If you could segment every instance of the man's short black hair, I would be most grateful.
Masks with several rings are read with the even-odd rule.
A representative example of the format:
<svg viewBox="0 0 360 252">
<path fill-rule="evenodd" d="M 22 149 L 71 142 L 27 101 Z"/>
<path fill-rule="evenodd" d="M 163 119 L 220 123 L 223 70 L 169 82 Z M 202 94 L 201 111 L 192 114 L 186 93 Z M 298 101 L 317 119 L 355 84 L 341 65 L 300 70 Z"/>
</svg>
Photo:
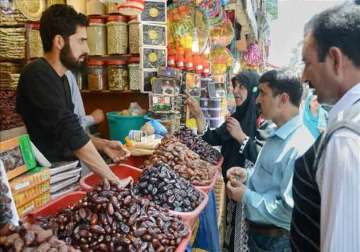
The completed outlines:
<svg viewBox="0 0 360 252">
<path fill-rule="evenodd" d="M 313 17 L 305 27 L 305 33 L 311 32 L 315 39 L 317 47 L 318 57 L 320 63 L 324 61 L 328 52 L 331 47 L 337 47 L 341 49 L 342 53 L 346 55 L 351 60 L 355 66 L 360 67 L 360 6 L 359 4 L 360 0 L 359 0 L 352 3 L 348 2 L 341 5 L 326 10 Z"/>
<path fill-rule="evenodd" d="M 60 35 L 66 39 L 70 36 L 76 33 L 77 26 L 88 26 L 88 20 L 86 16 L 80 13 L 77 13 L 71 6 L 63 4 L 55 4 L 46 9 L 42 14 L 40 21 L 40 33 L 44 51 L 47 52 L 51 51 L 52 47 L 53 40 L 56 35 Z"/>
<path fill-rule="evenodd" d="M 269 87 L 272 91 L 274 96 L 284 93 L 287 93 L 289 96 L 290 102 L 294 105 L 298 107 L 300 106 L 303 89 L 301 84 L 300 79 L 297 75 L 292 73 L 291 71 L 285 70 L 271 70 L 266 72 L 260 77 L 259 82 L 262 83 L 267 83 Z"/>
</svg>

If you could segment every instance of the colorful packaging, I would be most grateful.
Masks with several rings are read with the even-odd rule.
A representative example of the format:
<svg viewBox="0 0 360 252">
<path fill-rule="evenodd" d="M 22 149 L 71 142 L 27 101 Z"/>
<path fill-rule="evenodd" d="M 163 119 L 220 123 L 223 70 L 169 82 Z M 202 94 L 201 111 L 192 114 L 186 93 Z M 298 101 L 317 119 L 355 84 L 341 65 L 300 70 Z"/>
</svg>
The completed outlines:
<svg viewBox="0 0 360 252">
<path fill-rule="evenodd" d="M 18 193 L 27 191 L 32 188 L 38 185 L 50 180 L 50 173 L 49 168 L 43 168 L 37 167 L 25 174 L 10 181 L 10 185 L 13 195 L 19 194 Z"/>
<path fill-rule="evenodd" d="M 18 206 L 23 205 L 31 201 L 39 196 L 44 193 L 50 190 L 50 181 L 48 180 L 31 188 L 27 190 L 13 195 L 14 200 L 17 207 Z"/>
<path fill-rule="evenodd" d="M 23 135 L 18 137 L 6 141 L 0 142 L 0 159 L 3 161 L 7 176 L 9 180 L 10 180 L 30 170 L 36 166 L 36 159 L 31 147 L 30 139 L 28 135 Z"/>
<path fill-rule="evenodd" d="M 19 216 L 22 217 L 27 214 L 43 206 L 49 202 L 50 200 L 50 191 L 48 191 L 35 198 L 35 199 L 21 206 L 19 206 L 17 207 L 17 211 Z"/>
</svg>

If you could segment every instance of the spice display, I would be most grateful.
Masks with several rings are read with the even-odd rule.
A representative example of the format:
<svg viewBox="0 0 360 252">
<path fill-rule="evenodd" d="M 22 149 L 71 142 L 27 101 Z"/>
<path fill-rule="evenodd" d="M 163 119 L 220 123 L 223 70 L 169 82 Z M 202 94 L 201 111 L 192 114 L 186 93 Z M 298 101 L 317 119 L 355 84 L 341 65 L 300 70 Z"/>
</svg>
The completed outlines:
<svg viewBox="0 0 360 252">
<path fill-rule="evenodd" d="M 157 46 L 166 46 L 166 37 L 167 35 L 166 30 L 166 26 L 164 25 L 143 24 L 142 24 L 142 41 L 143 45 L 148 46 L 146 45 L 152 46 L 150 45 Z"/>
<path fill-rule="evenodd" d="M 192 186 L 189 181 L 186 180 L 177 176 L 175 172 L 170 170 L 170 168 L 166 165 L 158 165 L 144 171 L 134 189 L 134 192 L 139 195 L 148 199 L 158 205 L 168 209 L 180 212 L 188 212 L 192 211 L 200 204 L 203 199 L 201 193 Z"/>
<path fill-rule="evenodd" d="M 0 238 L 0 251 L 22 251 L 26 252 L 31 251 L 39 251 L 70 252 L 76 252 L 81 251 L 75 249 L 68 245 L 63 241 L 59 240 L 54 234 L 52 230 L 47 230 L 43 229 L 38 225 L 32 225 L 28 223 L 25 223 L 20 226 L 9 226 L 2 236 Z"/>
<path fill-rule="evenodd" d="M 20 115 L 15 112 L 16 96 L 16 91 L 6 91 L 1 88 L 0 93 L 0 102 L 1 106 L 0 111 L 0 130 L 5 130 L 21 126 L 23 125 L 23 122 Z"/>
<path fill-rule="evenodd" d="M 141 74 L 139 66 L 139 57 L 131 57 L 129 60 L 129 66 L 128 64 L 129 72 L 129 86 L 130 90 L 140 90 L 141 76 Z"/>
<path fill-rule="evenodd" d="M 29 44 L 30 48 L 29 55 L 30 53 L 30 58 L 35 58 L 42 57 L 43 55 L 43 49 L 42 44 L 39 28 L 40 30 L 40 25 L 39 23 L 35 23 L 30 25 L 31 29 L 29 33 Z"/>
<path fill-rule="evenodd" d="M 72 207 L 61 211 L 55 216 L 37 219 L 44 228 L 51 228 L 57 233 L 59 238 L 74 246 L 84 251 L 91 249 L 95 251 L 124 251 L 174 251 L 183 238 L 188 235 L 188 230 L 179 218 L 171 215 L 158 206 L 146 199 L 135 196 L 131 190 L 127 188 L 122 188 L 114 184 L 104 181 L 101 185 L 97 186 L 95 190 L 87 193 L 85 197 L 79 201 L 79 203 Z"/>
<path fill-rule="evenodd" d="M 25 34 L 25 28 L 0 28 L 0 38 L 1 36 L 0 45 L 0 59 L 24 59 L 25 57 L 25 47 L 26 43 Z"/>
<path fill-rule="evenodd" d="M 107 43 L 106 36 L 106 27 L 104 23 L 104 19 L 98 18 L 90 18 L 89 22 L 89 26 L 87 28 L 88 41 L 89 51 L 89 55 L 105 55 L 107 51 L 106 47 Z"/>
<path fill-rule="evenodd" d="M 146 48 L 142 48 L 142 60 L 143 60 L 142 64 L 143 68 L 157 68 L 162 66 L 166 66 L 166 49 L 160 49 Z"/>
<path fill-rule="evenodd" d="M 126 17 L 121 16 L 117 15 L 113 15 L 108 17 L 107 28 L 107 47 L 108 53 L 109 55 L 116 54 L 126 54 L 128 50 L 128 29 L 126 21 Z"/>
<path fill-rule="evenodd" d="M 95 0 L 88 0 L 86 4 L 86 14 L 89 15 L 105 15 L 106 10 L 106 6 L 104 2 L 105 1 Z"/>
<path fill-rule="evenodd" d="M 200 159 L 199 155 L 188 149 L 184 144 L 180 143 L 178 139 L 174 136 L 168 136 L 163 139 L 161 143 L 154 153 L 149 159 L 144 162 L 143 168 L 150 168 L 157 164 L 167 164 L 178 175 L 190 181 L 193 185 L 198 186 L 205 186 L 210 184 L 212 180 L 215 175 L 216 171 L 214 166 Z"/>
<path fill-rule="evenodd" d="M 166 22 L 166 2 L 154 2 L 146 1 L 144 6 L 144 10 L 141 15 L 141 21 L 156 22 Z"/>
<path fill-rule="evenodd" d="M 139 29 L 140 31 L 140 23 L 137 19 L 136 17 L 132 19 L 131 19 L 128 24 L 129 24 L 129 50 L 130 54 L 139 54 L 140 40 L 140 34 Z"/>
<path fill-rule="evenodd" d="M 104 65 L 104 62 L 99 60 L 93 60 L 93 59 L 88 61 L 88 89 L 91 90 L 104 90 L 106 87 L 106 73 Z"/>
<path fill-rule="evenodd" d="M 202 159 L 212 164 L 217 164 L 221 157 L 221 153 L 215 149 L 211 146 L 205 141 L 202 138 L 195 135 L 190 128 L 184 127 L 182 127 L 179 131 L 175 133 L 175 136 L 184 144 L 191 150 L 198 154 L 201 158 Z"/>
<path fill-rule="evenodd" d="M 125 61 L 117 60 L 111 60 L 113 61 L 108 61 L 108 70 L 107 68 L 108 74 L 108 86 L 109 90 L 115 90 L 124 91 L 129 90 L 128 69 Z"/>
</svg>

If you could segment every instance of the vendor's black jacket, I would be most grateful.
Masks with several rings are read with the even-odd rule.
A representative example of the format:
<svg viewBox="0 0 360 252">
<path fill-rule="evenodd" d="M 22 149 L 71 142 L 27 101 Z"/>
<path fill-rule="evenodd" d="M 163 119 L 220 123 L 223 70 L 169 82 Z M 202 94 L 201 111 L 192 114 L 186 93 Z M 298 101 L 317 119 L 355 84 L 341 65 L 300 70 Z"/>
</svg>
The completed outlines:
<svg viewBox="0 0 360 252">
<path fill-rule="evenodd" d="M 50 162 L 76 159 L 72 152 L 82 147 L 89 141 L 89 136 L 85 133 L 80 124 L 77 115 L 73 113 L 74 106 L 71 100 L 71 92 L 65 75 L 61 77 L 57 73 L 49 64 L 45 59 L 41 58 L 34 61 L 25 66 L 21 74 L 18 85 L 17 91 L 16 110 L 21 115 L 31 139 L 34 143 Z"/>
</svg>

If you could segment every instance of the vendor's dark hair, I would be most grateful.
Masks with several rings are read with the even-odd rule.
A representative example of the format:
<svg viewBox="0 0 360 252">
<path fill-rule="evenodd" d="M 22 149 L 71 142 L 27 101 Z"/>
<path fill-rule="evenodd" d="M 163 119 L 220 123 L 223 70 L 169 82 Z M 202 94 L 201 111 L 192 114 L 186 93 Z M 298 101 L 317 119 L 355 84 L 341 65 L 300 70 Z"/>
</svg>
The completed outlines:
<svg viewBox="0 0 360 252">
<path fill-rule="evenodd" d="M 314 37 L 316 42 L 319 62 L 323 62 L 330 48 L 334 46 L 340 48 L 343 54 L 344 54 L 352 61 L 354 65 L 360 67 L 360 8 L 359 1 L 352 3 L 348 2 L 338 6 L 325 10 L 312 18 L 305 27 L 305 34 L 310 32 Z"/>
<path fill-rule="evenodd" d="M 290 101 L 292 104 L 298 107 L 300 106 L 303 89 L 300 79 L 297 75 L 287 70 L 271 70 L 264 73 L 260 78 L 259 83 L 267 83 L 272 91 L 274 96 L 278 95 L 282 93 L 286 93 L 289 95 Z"/>
<path fill-rule="evenodd" d="M 43 46 L 44 52 L 49 52 L 52 48 L 53 39 L 57 35 L 61 35 L 66 39 L 72 35 L 76 33 L 77 26 L 88 26 L 88 20 L 86 16 L 80 13 L 77 13 L 71 6 L 63 4 L 55 4 L 46 9 L 42 14 L 40 21 L 40 34 Z"/>
</svg>

